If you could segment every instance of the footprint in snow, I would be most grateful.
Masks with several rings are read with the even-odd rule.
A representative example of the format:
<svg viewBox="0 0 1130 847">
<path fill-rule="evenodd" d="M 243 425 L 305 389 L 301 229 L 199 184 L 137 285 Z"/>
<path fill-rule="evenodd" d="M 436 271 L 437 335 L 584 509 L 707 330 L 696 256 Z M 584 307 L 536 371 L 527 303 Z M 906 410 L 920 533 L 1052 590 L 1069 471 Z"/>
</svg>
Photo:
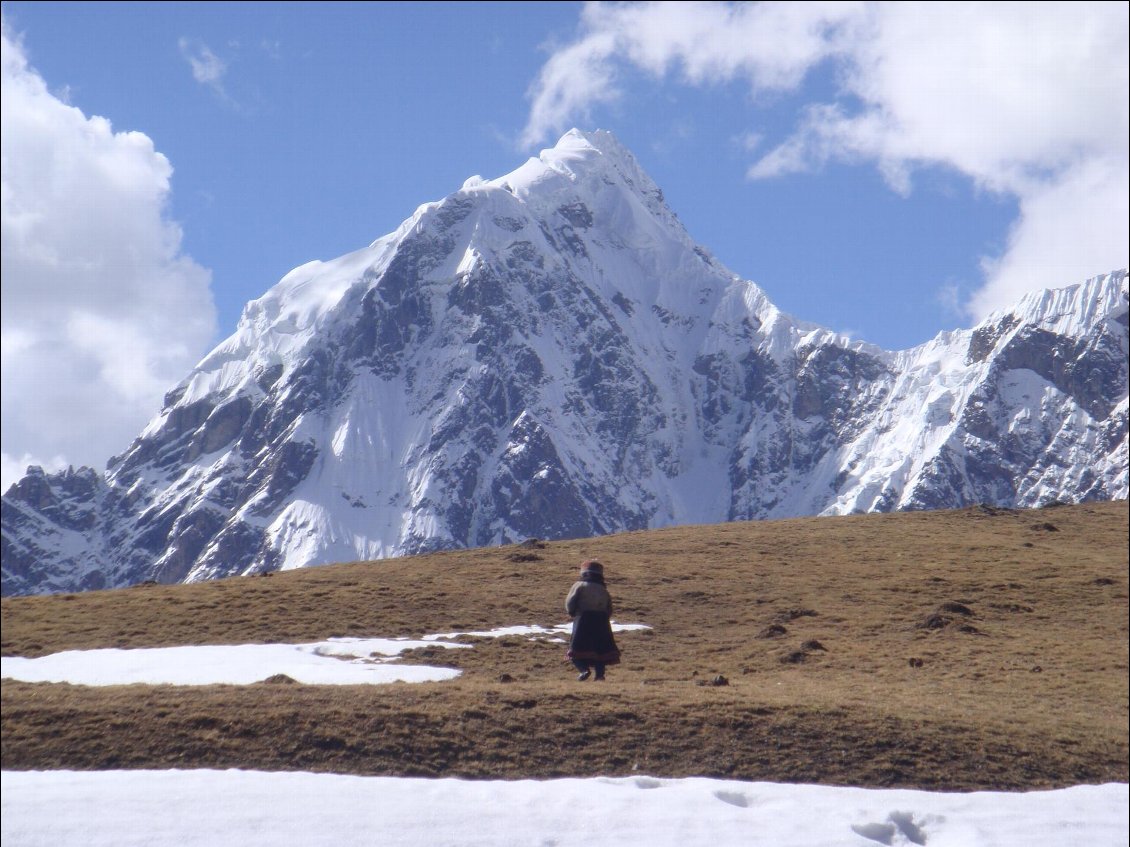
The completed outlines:
<svg viewBox="0 0 1130 847">
<path fill-rule="evenodd" d="M 730 805 L 741 808 L 745 808 L 749 807 L 750 803 L 749 799 L 746 795 L 739 792 L 725 791 L 713 791 L 715 797 L 719 800 Z"/>
<path fill-rule="evenodd" d="M 851 826 L 852 830 L 857 834 L 872 841 L 891 847 L 904 844 L 927 845 L 926 835 L 921 826 L 915 822 L 911 813 L 895 811 L 889 814 L 886 822 L 877 822 Z"/>
</svg>

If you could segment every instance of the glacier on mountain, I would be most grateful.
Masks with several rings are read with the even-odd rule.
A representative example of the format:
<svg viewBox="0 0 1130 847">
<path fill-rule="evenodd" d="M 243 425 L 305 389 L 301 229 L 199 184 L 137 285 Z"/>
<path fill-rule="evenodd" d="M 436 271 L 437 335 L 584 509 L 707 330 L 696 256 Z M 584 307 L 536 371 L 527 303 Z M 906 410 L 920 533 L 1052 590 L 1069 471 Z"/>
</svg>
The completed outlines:
<svg viewBox="0 0 1130 847">
<path fill-rule="evenodd" d="M 1063 289 L 1030 295 L 1013 309 L 906 351 L 888 352 L 781 313 L 756 285 L 733 274 L 693 241 L 633 156 L 610 133 L 572 131 L 555 146 L 499 179 L 472 178 L 445 200 L 424 204 L 394 232 L 343 258 L 300 266 L 245 309 L 235 333 L 207 356 L 166 398 L 165 407 L 103 475 L 85 469 L 48 476 L 35 467 L 3 497 L 3 589 L 5 594 L 182 581 L 541 538 L 581 537 L 675 524 L 961 506 L 982 501 L 1006 507 L 1127 497 L 1127 281 L 1124 269 Z"/>
</svg>

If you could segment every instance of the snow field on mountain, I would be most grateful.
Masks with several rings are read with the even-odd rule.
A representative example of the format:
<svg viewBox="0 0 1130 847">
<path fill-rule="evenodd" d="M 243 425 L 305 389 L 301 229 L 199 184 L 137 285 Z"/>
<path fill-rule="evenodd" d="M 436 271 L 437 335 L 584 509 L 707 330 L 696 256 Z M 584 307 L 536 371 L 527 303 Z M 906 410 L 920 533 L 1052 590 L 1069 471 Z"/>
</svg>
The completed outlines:
<svg viewBox="0 0 1130 847">
<path fill-rule="evenodd" d="M 1 831 L 5 845 L 44 847 L 81 844 L 87 847 L 262 847 L 378 844 L 399 847 L 586 847 L 635 844 L 650 847 L 833 847 L 928 845 L 934 847 L 1114 847 L 1128 844 L 1128 786 L 1113 784 L 1024 793 L 977 792 L 965 794 L 745 782 L 705 778 L 661 779 L 646 777 L 498 781 L 353 776 L 294 772 L 191 771 L 3 772 Z"/>
</svg>

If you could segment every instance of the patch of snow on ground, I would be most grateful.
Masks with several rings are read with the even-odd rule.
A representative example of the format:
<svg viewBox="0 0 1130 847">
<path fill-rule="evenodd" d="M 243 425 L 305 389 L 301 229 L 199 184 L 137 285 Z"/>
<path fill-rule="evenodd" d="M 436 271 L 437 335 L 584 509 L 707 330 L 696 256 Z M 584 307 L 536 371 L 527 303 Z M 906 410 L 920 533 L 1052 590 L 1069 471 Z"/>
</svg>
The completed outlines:
<svg viewBox="0 0 1130 847">
<path fill-rule="evenodd" d="M 470 645 L 450 642 L 464 635 L 483 638 L 510 635 L 544 636 L 569 632 L 569 623 L 548 629 L 537 625 L 506 627 L 489 631 L 427 635 L 421 639 L 337 638 L 309 644 L 261 644 L 185 646 L 158 648 L 71 650 L 36 658 L 0 657 L 0 676 L 27 682 L 63 682 L 80 685 L 165 684 L 173 685 L 252 684 L 282 673 L 300 683 L 319 685 L 341 685 L 441 681 L 459 676 L 458 669 L 394 664 L 389 660 L 407 650 L 436 646 L 452 649 L 469 649 Z M 648 629 L 643 624 L 613 624 L 614 631 Z"/>
<path fill-rule="evenodd" d="M 424 640 L 437 641 L 456 639 L 462 636 L 478 638 L 493 638 L 509 636 L 527 636 L 536 641 L 539 637 L 554 641 L 562 640 L 560 636 L 571 634 L 572 623 L 564 623 L 551 628 L 544 627 L 539 625 L 528 625 L 505 627 L 498 628 L 487 631 L 454 632 L 428 635 L 424 636 Z M 624 624 L 612 622 L 613 632 L 638 631 L 652 628 L 644 624 Z"/>
<path fill-rule="evenodd" d="M 37 847 L 81 844 L 90 847 L 255 847 L 381 844 L 403 847 L 554 845 L 558 847 L 636 844 L 652 847 L 719 847 L 723 845 L 778 847 L 913 845 L 940 847 L 1058 847 L 1065 845 L 1128 845 L 1128 786 L 1115 784 L 1026 793 L 977 792 L 965 794 L 742 782 L 704 778 L 662 779 L 647 777 L 500 781 L 347 776 L 327 774 L 197 770 L 193 771 L 2 772 L 2 835 L 4 844 Z"/>
<path fill-rule="evenodd" d="M 164 684 L 174 685 L 251 684 L 281 674 L 305 684 L 325 685 L 380 684 L 400 681 L 411 682 L 439 681 L 456 677 L 459 672 L 453 669 L 411 665 L 398 665 L 366 658 L 372 652 L 380 653 L 392 642 L 387 640 L 359 640 L 352 645 L 336 641 L 299 645 L 273 644 L 214 645 L 135 649 L 106 649 L 66 651 L 37 658 L 7 657 L 0 658 L 0 676 L 28 682 L 64 682 L 81 685 Z M 407 642 L 400 642 L 397 652 L 415 647 L 431 646 L 431 642 Z M 353 661 L 342 661 L 343 656 L 353 656 Z"/>
</svg>

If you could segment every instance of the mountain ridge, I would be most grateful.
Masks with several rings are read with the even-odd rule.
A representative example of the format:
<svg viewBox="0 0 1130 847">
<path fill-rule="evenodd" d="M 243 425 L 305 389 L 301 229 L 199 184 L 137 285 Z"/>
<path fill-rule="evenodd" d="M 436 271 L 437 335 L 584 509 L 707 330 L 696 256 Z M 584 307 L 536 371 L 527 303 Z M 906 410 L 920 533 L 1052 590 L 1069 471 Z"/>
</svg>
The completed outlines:
<svg viewBox="0 0 1130 847">
<path fill-rule="evenodd" d="M 587 537 L 627 529 L 772 517 L 961 506 L 982 501 L 1008 506 L 1127 497 L 1127 287 L 1125 270 L 1024 299 L 1016 309 L 902 352 L 888 352 L 781 313 L 757 286 L 732 273 L 694 242 L 634 157 L 609 133 L 571 131 L 554 147 L 497 180 L 468 179 L 454 195 L 419 207 L 396 231 L 345 257 L 299 266 L 246 308 L 235 333 L 215 348 L 166 398 L 165 406 L 103 476 L 30 474 L 3 496 L 4 593 L 178 581 L 545 537 Z"/>
</svg>

